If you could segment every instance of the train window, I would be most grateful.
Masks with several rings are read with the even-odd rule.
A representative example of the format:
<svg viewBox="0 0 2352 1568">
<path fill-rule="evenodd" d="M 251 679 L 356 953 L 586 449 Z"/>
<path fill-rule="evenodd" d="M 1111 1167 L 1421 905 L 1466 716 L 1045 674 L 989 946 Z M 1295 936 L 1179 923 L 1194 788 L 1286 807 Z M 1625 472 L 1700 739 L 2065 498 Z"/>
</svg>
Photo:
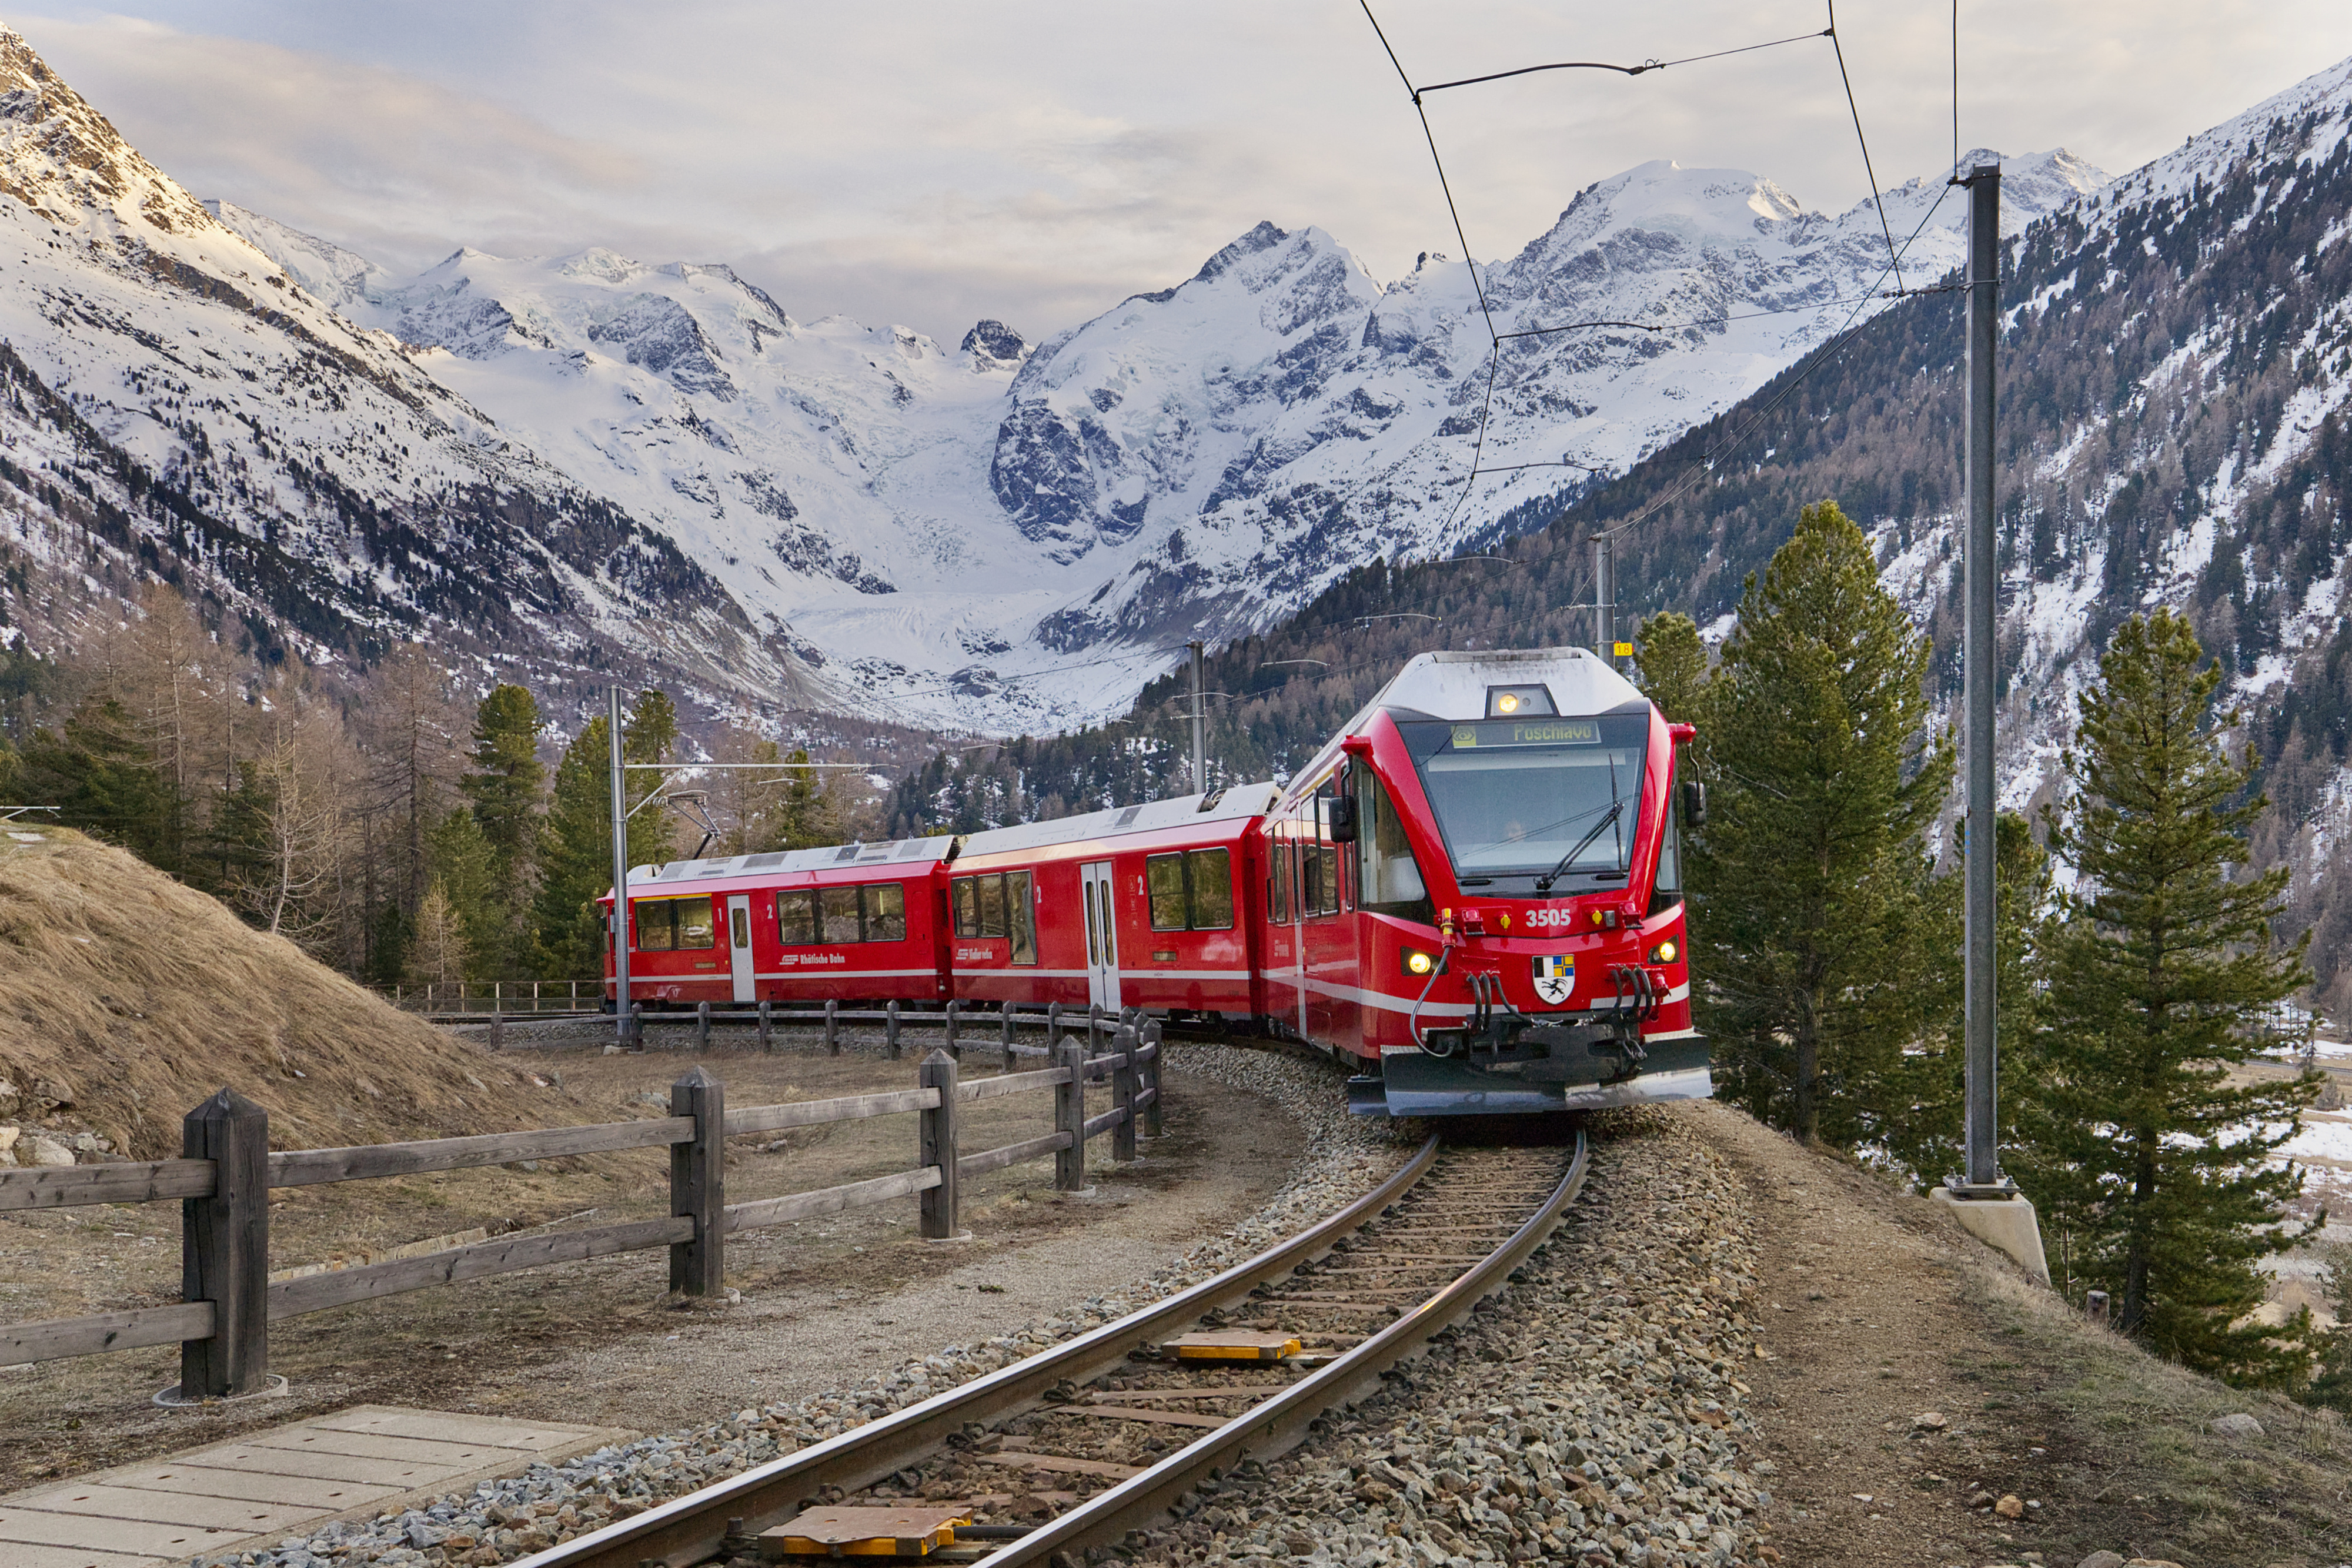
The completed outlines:
<svg viewBox="0 0 2352 1568">
<path fill-rule="evenodd" d="M 711 898 L 706 896 L 635 901 L 639 951 L 662 951 L 688 948 L 709 948 L 717 945 Z"/>
<path fill-rule="evenodd" d="M 1222 848 L 1191 851 L 1187 856 L 1190 925 L 1196 930 L 1228 930 L 1234 925 L 1234 895 L 1229 850 Z"/>
<path fill-rule="evenodd" d="M 895 941 L 904 939 L 907 934 L 903 884 L 895 883 L 867 884 L 864 888 L 864 939 L 867 941 Z"/>
<path fill-rule="evenodd" d="M 1670 770 L 1665 797 L 1666 806 L 1649 914 L 1659 914 L 1683 901 L 1679 838 L 1679 755 Z"/>
<path fill-rule="evenodd" d="M 1097 946 L 1096 921 L 1096 885 L 1091 880 L 1084 883 L 1083 892 L 1085 905 L 1087 957 L 1090 967 L 1101 963 Z"/>
<path fill-rule="evenodd" d="M 982 874 L 974 879 L 977 884 L 979 922 L 978 935 L 984 937 L 1002 937 L 1007 936 L 1003 880 L 1001 873 Z"/>
<path fill-rule="evenodd" d="M 815 894 L 812 891 L 781 892 L 776 897 L 779 939 L 783 946 L 811 946 L 818 940 Z"/>
<path fill-rule="evenodd" d="M 821 941 L 828 945 L 855 943 L 860 940 L 859 889 L 853 885 L 823 889 L 820 894 Z"/>
<path fill-rule="evenodd" d="M 1360 822 L 1356 849 L 1358 903 L 1364 910 L 1431 924 L 1435 920 L 1431 900 L 1392 798 L 1382 780 L 1367 768 L 1354 772 Z"/>
<path fill-rule="evenodd" d="M 1148 856 L 1145 864 L 1151 929 L 1158 931 L 1181 931 L 1188 928 L 1186 904 L 1184 855 L 1178 853 Z"/>
<path fill-rule="evenodd" d="M 736 948 L 747 948 L 751 942 L 748 915 L 744 908 L 739 906 L 730 908 L 732 944 Z"/>
<path fill-rule="evenodd" d="M 1286 924 L 1289 918 L 1288 880 L 1287 873 L 1289 859 L 1286 841 L 1272 837 L 1268 841 L 1267 873 L 1267 908 L 1269 921 L 1275 924 Z"/>
<path fill-rule="evenodd" d="M 1004 873 L 1004 894 L 1010 939 L 1010 962 L 1014 965 L 1034 965 L 1038 963 L 1032 873 L 1024 871 Z"/>
<path fill-rule="evenodd" d="M 1325 842 L 1316 847 L 1313 852 L 1318 864 L 1318 902 L 1316 908 L 1316 914 L 1326 915 L 1335 915 L 1339 912 L 1339 863 L 1338 847 Z"/>
<path fill-rule="evenodd" d="M 959 937 L 977 936 L 980 933 L 977 906 L 976 878 L 967 876 L 955 879 L 950 883 L 953 911 L 954 935 Z"/>
<path fill-rule="evenodd" d="M 1299 876 L 1297 893 L 1299 913 L 1302 917 L 1310 917 L 1320 913 L 1322 906 L 1321 883 L 1322 879 L 1322 861 L 1313 842 L 1302 841 L 1299 846 Z"/>
</svg>

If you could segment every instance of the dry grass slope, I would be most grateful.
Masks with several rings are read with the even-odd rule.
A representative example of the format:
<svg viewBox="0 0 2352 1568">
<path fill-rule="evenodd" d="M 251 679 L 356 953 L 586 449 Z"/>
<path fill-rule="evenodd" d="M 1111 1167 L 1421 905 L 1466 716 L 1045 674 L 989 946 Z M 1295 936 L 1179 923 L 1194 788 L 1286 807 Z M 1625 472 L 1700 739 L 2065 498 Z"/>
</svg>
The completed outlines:
<svg viewBox="0 0 2352 1568">
<path fill-rule="evenodd" d="M 292 942 L 251 929 L 213 898 L 186 887 L 129 854 L 67 830 L 38 830 L 39 842 L 0 838 L 0 1121 L 44 1122 L 99 1132 L 139 1159 L 178 1155 L 184 1113 L 226 1084 L 268 1108 L 273 1147 L 333 1146 L 568 1124 L 581 1119 L 577 1107 L 474 1047 L 395 1009 L 300 952 Z"/>
</svg>

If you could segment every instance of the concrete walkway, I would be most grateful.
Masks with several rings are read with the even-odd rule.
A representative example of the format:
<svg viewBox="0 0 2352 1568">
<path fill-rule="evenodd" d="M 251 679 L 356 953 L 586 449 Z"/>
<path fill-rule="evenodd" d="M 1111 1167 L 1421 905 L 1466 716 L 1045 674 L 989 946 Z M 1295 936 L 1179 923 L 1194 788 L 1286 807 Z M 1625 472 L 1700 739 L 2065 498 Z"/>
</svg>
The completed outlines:
<svg viewBox="0 0 2352 1568">
<path fill-rule="evenodd" d="M 360 1406 L 168 1457 L 0 1497 L 0 1568 L 152 1568 L 245 1550 L 260 1539 L 311 1531 L 333 1519 L 401 1511 L 415 1502 L 521 1470 L 535 1461 L 554 1462 L 633 1436 L 614 1429 L 376 1406 Z"/>
</svg>

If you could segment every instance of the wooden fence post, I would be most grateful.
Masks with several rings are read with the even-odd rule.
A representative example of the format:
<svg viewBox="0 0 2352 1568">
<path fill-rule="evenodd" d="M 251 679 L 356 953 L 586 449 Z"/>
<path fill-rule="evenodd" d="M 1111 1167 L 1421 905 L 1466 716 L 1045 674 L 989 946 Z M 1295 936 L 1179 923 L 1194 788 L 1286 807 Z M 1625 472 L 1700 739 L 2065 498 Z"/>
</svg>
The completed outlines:
<svg viewBox="0 0 2352 1568">
<path fill-rule="evenodd" d="M 1155 1020 L 1146 1026 L 1142 1032 L 1145 1041 L 1150 1048 L 1150 1055 L 1145 1063 L 1142 1085 L 1152 1092 L 1144 1111 L 1143 1135 L 1156 1140 L 1162 1136 L 1161 1069 L 1164 1061 L 1163 1027 Z"/>
<path fill-rule="evenodd" d="M 941 1182 L 919 1194 L 921 1236 L 928 1239 L 950 1239 L 959 1234 L 957 1109 L 958 1105 L 958 1062 L 943 1050 L 934 1050 L 919 1067 L 919 1087 L 939 1091 L 940 1105 L 919 1113 L 919 1166 L 938 1168 Z"/>
<path fill-rule="evenodd" d="M 1119 1063 L 1112 1070 L 1113 1104 L 1124 1114 L 1112 1130 L 1112 1158 L 1119 1164 L 1132 1163 L 1137 1156 L 1136 1143 L 1137 1138 L 1135 1092 L 1138 1082 L 1137 1058 L 1140 1039 L 1139 1031 L 1132 1025 L 1121 1025 L 1115 1037 Z"/>
<path fill-rule="evenodd" d="M 670 1197 L 672 1216 L 693 1218 L 696 1228 L 693 1239 L 669 1247 L 669 1289 L 691 1296 L 715 1296 L 723 1292 L 724 1166 L 724 1085 L 705 1065 L 698 1063 L 672 1085 L 672 1114 L 696 1119 L 696 1134 L 690 1141 L 671 1145 Z"/>
<path fill-rule="evenodd" d="M 761 1051 L 764 1053 L 772 1051 L 772 1009 L 771 1000 L 761 999 L 758 1008 L 758 1041 Z"/>
<path fill-rule="evenodd" d="M 488 1043 L 491 1050 L 496 1051 L 504 1048 L 504 1029 L 503 1013 L 494 1008 L 489 1025 Z"/>
<path fill-rule="evenodd" d="M 1070 1134 L 1070 1145 L 1056 1152 L 1055 1186 L 1060 1191 L 1076 1192 L 1085 1188 L 1086 1151 L 1084 1143 L 1086 1049 L 1074 1042 L 1066 1042 L 1057 1053 L 1057 1065 L 1071 1071 L 1069 1082 L 1055 1086 L 1056 1131 Z"/>
<path fill-rule="evenodd" d="M 901 1056 L 901 1020 L 899 1001 L 894 998 L 887 1001 L 886 1008 L 886 1042 L 889 1058 L 898 1061 Z"/>
<path fill-rule="evenodd" d="M 1015 1044 L 1016 1018 L 1013 1002 L 1007 999 L 1003 1005 L 1001 1024 L 1003 1070 L 1008 1072 L 1013 1071 L 1018 1063 Z"/>
<path fill-rule="evenodd" d="M 952 1058 L 960 1059 L 961 1050 L 959 1042 L 959 1019 L 960 998 L 951 998 L 946 1003 L 944 1048 Z"/>
<path fill-rule="evenodd" d="M 828 998 L 824 1005 L 824 1046 L 829 1055 L 840 1055 L 840 1046 L 838 1024 L 838 1001 L 835 998 Z"/>
<path fill-rule="evenodd" d="M 185 1400 L 262 1392 L 268 1377 L 268 1116 L 265 1109 L 226 1087 L 184 1118 L 184 1157 L 213 1161 L 215 1177 L 211 1197 L 183 1200 L 184 1301 L 211 1301 L 215 1310 L 211 1338 L 183 1342 L 180 1393 Z"/>
<path fill-rule="evenodd" d="M 1062 1020 L 1063 1004 L 1057 1001 L 1049 1004 L 1047 1010 L 1046 1047 L 1049 1053 L 1048 1061 L 1054 1060 L 1063 1041 L 1064 1029 Z"/>
<path fill-rule="evenodd" d="M 1087 1055 L 1098 1054 L 1101 1047 L 1100 1032 L 1103 1018 L 1103 1010 L 1099 1003 L 1090 1003 L 1088 1009 L 1086 1049 Z"/>
<path fill-rule="evenodd" d="M 709 1047 L 711 1010 L 710 1004 L 707 1001 L 697 1003 L 696 1028 L 696 1046 L 698 1051 L 706 1050 Z"/>
</svg>

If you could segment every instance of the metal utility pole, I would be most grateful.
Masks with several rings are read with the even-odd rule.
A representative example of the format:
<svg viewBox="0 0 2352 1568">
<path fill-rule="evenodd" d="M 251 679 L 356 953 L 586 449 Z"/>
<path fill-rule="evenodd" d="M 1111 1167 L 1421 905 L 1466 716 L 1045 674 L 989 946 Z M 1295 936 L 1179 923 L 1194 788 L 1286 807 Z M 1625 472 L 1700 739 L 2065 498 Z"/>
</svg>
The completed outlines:
<svg viewBox="0 0 2352 1568">
<path fill-rule="evenodd" d="M 1977 166 L 1965 182 L 1971 195 L 1968 270 L 1966 440 L 1964 771 L 1966 787 L 1965 897 L 1965 1172 L 1931 1194 L 1967 1230 L 2012 1259 L 2033 1279 L 2047 1287 L 2051 1278 L 2033 1204 L 2000 1176 L 1998 1160 L 1997 948 L 1995 771 L 1994 759 L 1998 590 L 1994 500 L 1995 363 L 1999 314 L 1999 166 Z"/>
<path fill-rule="evenodd" d="M 634 1046 L 636 1039 L 631 1004 L 628 934 L 630 915 L 627 894 L 628 852 L 626 841 L 621 687 L 616 685 L 608 688 L 608 728 L 614 904 L 611 929 L 616 983 L 616 1042 L 623 1048 Z"/>
<path fill-rule="evenodd" d="M 1192 766 L 1196 792 L 1206 794 L 1210 787 L 1208 779 L 1203 687 L 1203 643 L 1196 640 L 1188 643 L 1192 691 Z"/>
<path fill-rule="evenodd" d="M 1614 623 L 1613 540 L 1604 532 L 1595 532 L 1590 536 L 1593 552 L 1594 609 L 1594 651 L 1604 662 L 1614 663 Z"/>
<path fill-rule="evenodd" d="M 1966 1176 L 1971 1186 L 1998 1186 L 1996 842 L 1994 749 L 1998 590 L 1994 499 L 1995 353 L 1999 310 L 2000 167 L 1977 166 L 1969 176 L 1970 213 L 1967 320 L 1967 371 L 1964 695 L 1966 804 L 1965 867 L 1965 967 Z"/>
</svg>

